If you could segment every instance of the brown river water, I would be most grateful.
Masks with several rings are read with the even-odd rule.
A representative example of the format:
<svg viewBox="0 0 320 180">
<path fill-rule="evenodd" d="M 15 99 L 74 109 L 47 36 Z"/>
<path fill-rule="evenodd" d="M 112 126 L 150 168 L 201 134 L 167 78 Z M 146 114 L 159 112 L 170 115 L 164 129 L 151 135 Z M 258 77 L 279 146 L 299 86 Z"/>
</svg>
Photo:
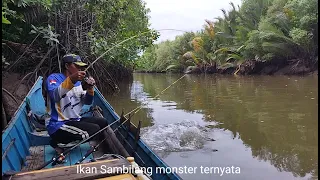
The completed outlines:
<svg viewBox="0 0 320 180">
<path fill-rule="evenodd" d="M 105 97 L 120 115 L 123 107 L 126 113 L 139 106 L 143 108 L 132 117 L 135 124 L 141 119 L 143 127 L 141 137 L 171 168 L 180 168 L 179 175 L 184 179 L 196 180 L 224 179 L 318 179 L 318 76 L 303 77 L 293 76 L 238 76 L 240 77 L 221 75 L 187 75 L 164 92 L 157 99 L 153 98 L 168 86 L 181 77 L 181 74 L 138 74 L 134 74 L 133 82 L 119 83 L 120 93 Z"/>
</svg>

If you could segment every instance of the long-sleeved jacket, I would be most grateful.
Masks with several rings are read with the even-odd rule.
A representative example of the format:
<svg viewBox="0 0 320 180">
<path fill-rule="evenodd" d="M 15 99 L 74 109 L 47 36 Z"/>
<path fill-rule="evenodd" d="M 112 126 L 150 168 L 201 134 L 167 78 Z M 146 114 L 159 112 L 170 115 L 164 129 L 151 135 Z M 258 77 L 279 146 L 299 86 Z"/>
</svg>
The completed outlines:
<svg viewBox="0 0 320 180">
<path fill-rule="evenodd" d="M 50 75 L 47 79 L 46 83 L 46 87 L 48 92 L 47 105 L 47 111 L 51 118 L 47 126 L 48 133 L 51 135 L 61 127 L 65 122 L 70 121 L 79 121 L 82 116 L 79 115 L 83 105 L 86 104 L 90 105 L 92 103 L 94 94 L 94 89 L 90 90 L 84 91 L 82 87 L 80 80 L 74 84 L 73 84 L 70 78 L 61 73 L 55 73 Z"/>
</svg>

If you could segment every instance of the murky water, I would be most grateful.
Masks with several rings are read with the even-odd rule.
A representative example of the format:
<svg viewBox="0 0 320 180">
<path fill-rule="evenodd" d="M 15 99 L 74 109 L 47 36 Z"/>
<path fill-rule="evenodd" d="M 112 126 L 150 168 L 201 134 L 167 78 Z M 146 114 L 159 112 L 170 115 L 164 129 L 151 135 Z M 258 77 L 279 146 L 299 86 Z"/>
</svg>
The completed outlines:
<svg viewBox="0 0 320 180">
<path fill-rule="evenodd" d="M 280 76 L 276 77 L 268 76 L 243 77 L 208 75 L 188 75 L 172 86 L 156 99 L 153 98 L 168 86 L 182 76 L 181 74 L 134 74 L 133 82 L 120 84 L 120 94 L 105 97 L 120 115 L 123 107 L 127 113 L 138 106 L 143 108 L 133 116 L 133 120 L 136 124 L 141 118 L 143 127 L 142 138 L 171 167 L 191 167 L 190 171 L 180 171 L 183 179 L 298 179 L 318 178 L 318 77 L 298 77 Z"/>
</svg>

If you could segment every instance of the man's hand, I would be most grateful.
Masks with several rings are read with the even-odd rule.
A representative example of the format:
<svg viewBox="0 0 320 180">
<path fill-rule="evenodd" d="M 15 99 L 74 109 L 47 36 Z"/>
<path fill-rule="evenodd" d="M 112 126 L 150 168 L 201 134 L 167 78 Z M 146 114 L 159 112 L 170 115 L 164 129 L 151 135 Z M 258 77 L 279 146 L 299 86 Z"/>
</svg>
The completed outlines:
<svg viewBox="0 0 320 180">
<path fill-rule="evenodd" d="M 69 77 L 73 83 L 76 83 L 78 81 L 82 81 L 86 74 L 86 72 L 84 71 L 79 71 L 75 73 L 69 76 Z"/>
<path fill-rule="evenodd" d="M 84 81 L 82 81 L 82 86 L 84 90 L 86 90 L 94 87 L 95 83 L 95 82 L 94 78 L 90 76 L 90 77 L 84 79 Z"/>
</svg>

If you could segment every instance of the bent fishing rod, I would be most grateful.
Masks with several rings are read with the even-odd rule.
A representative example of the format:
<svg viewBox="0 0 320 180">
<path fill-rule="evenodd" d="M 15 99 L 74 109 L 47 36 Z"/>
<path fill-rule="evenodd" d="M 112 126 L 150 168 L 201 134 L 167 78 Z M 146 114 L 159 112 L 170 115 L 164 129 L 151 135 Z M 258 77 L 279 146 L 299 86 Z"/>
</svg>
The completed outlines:
<svg viewBox="0 0 320 180">
<path fill-rule="evenodd" d="M 174 29 L 160 29 L 158 30 L 152 30 L 146 31 L 131 37 L 124 40 L 116 44 L 109 49 L 103 53 L 91 63 L 87 67 L 84 71 L 86 71 L 101 58 L 109 52 L 116 47 L 117 47 L 125 42 L 126 42 L 137 37 L 141 36 L 141 35 L 149 33 L 153 31 L 164 31 L 169 30 L 176 31 L 187 32 L 189 31 Z"/>
<path fill-rule="evenodd" d="M 158 30 L 149 30 L 136 35 L 126 39 L 116 44 L 103 53 L 91 63 L 86 67 L 84 71 L 86 72 L 89 68 L 105 55 L 109 52 L 116 47 L 117 47 L 125 42 L 126 42 L 137 37 L 141 36 L 141 35 L 149 33 L 153 31 L 179 31 L 187 33 L 189 32 L 185 30 L 173 29 L 160 29 Z"/>
<path fill-rule="evenodd" d="M 87 138 L 81 141 L 72 147 L 64 151 L 64 152 L 57 156 L 53 158 L 49 161 L 41 166 L 37 168 L 37 170 L 41 169 L 47 166 L 48 164 L 53 163 L 54 163 L 61 158 L 62 158 L 74 149 L 83 143 L 87 141 L 103 131 L 120 120 L 120 118 L 117 120 L 116 120 L 107 126 L 103 128 Z M 106 51 L 102 54 L 87 67 L 84 71 L 86 71 L 95 63 L 106 54 L 116 47 L 124 43 L 125 42 L 142 35 L 148 33 L 152 32 L 150 31 L 146 31 L 139 34 L 126 39 L 115 45 Z M 188 32 L 186 31 L 174 29 L 162 29 L 156 31 L 171 30 L 179 31 Z M 176 81 L 161 92 L 162 93 L 166 90 L 172 85 L 177 82 L 178 81 Z M 128 119 L 123 122 L 123 123 L 119 125 L 119 127 L 125 123 Z M 178 80 L 182 79 L 185 75 L 178 79 Z M 115 132 L 118 128 L 114 130 Z M 160 94 L 156 96 L 156 97 L 160 95 Z M 102 140 L 105 141 L 106 139 Z M 136 110 L 135 114 L 137 112 Z M 140 109 L 142 108 L 141 106 Z M 138 108 L 139 110 L 139 107 Z"/>
<path fill-rule="evenodd" d="M 75 164 L 79 164 L 88 157 L 91 153 L 95 152 L 98 147 L 107 139 L 107 137 L 105 138 L 101 141 L 100 142 L 100 143 L 90 148 L 85 155 L 78 160 Z M 154 99 L 158 97 L 162 94 L 173 85 L 179 81 L 180 80 L 188 74 L 185 74 L 182 76 L 163 90 L 157 95 L 153 98 L 151 99 Z M 123 116 L 127 116 L 127 115 L 132 113 L 133 112 L 134 112 L 132 116 L 131 117 L 135 114 L 140 110 L 142 109 L 143 105 L 141 105 L 131 111 L 125 115 Z M 130 119 L 127 119 L 119 125 L 114 131 L 113 129 L 113 132 L 117 131 L 119 128 L 120 127 Z M 121 119 L 115 121 L 115 122 L 120 120 Z"/>
<path fill-rule="evenodd" d="M 103 131 L 120 120 L 120 118 L 117 120 L 116 120 L 110 124 L 98 131 L 92 135 L 76 144 L 72 147 L 64 151 L 58 155 L 42 165 L 36 168 L 35 170 L 40 170 L 42 169 L 51 163 L 55 164 L 58 160 L 60 160 L 70 153 L 72 150 L 76 148 L 80 145 L 89 140 Z M 147 31 L 140 34 L 136 35 L 124 40 L 117 44 L 112 47 L 102 54 L 87 67 L 84 71 L 86 71 L 95 63 L 107 53 L 116 47 L 127 41 L 144 34 L 151 32 L 152 31 Z M 173 83 L 171 84 L 160 93 L 156 96 L 154 98 L 158 97 L 161 94 L 166 90 L 185 76 L 187 75 L 185 74 Z M 92 151 L 86 153 L 86 156 L 89 156 L 96 148 L 100 146 L 100 144 L 106 140 L 106 138 L 99 143 L 99 144 L 92 148 Z M 141 105 L 131 111 L 124 116 L 126 116 L 132 112 L 135 111 L 134 114 L 135 114 L 141 109 L 143 105 Z M 156 31 L 170 30 L 186 32 L 188 31 L 173 29 L 162 29 Z M 12 172 L 8 173 L 4 173 L 4 175 L 8 175 L 11 176 L 17 173 L 15 172 Z M 129 120 L 127 119 L 115 129 L 114 132 L 122 125 L 127 121 Z M 83 161 L 86 158 L 82 158 L 76 163 L 80 162 L 79 163 Z"/>
<path fill-rule="evenodd" d="M 119 121 L 121 119 L 118 119 L 95 133 L 87 138 L 81 141 L 72 147 L 66 150 L 50 160 L 41 166 L 40 166 L 35 170 L 39 170 L 45 167 L 51 163 L 56 163 L 56 161 L 61 159 L 62 158 L 63 158 L 68 154 L 74 149 L 85 142 L 94 137 L 100 133 L 105 130 L 112 125 Z M 139 34 L 126 39 L 115 45 L 106 51 L 102 54 L 90 64 L 89 65 L 84 71 L 86 71 L 95 63 L 100 59 L 106 54 L 116 47 L 124 43 L 125 42 L 142 35 L 148 33 L 152 32 L 151 31 L 147 31 Z M 183 75 L 183 76 L 173 83 L 166 88 L 161 92 L 161 94 L 166 90 L 172 85 L 178 81 L 178 80 L 182 79 L 185 75 Z M 173 30 L 177 31 L 188 32 L 186 31 L 174 29 L 162 29 L 157 31 L 169 30 Z M 134 114 L 138 112 L 142 107 L 142 106 L 136 108 L 132 111 L 130 113 L 134 111 L 136 112 Z M 129 119 L 127 119 L 120 125 L 119 126 L 119 127 L 127 121 Z M 160 94 L 159 93 L 156 97 L 160 96 Z M 105 138 L 102 142 L 106 140 Z M 125 115 L 125 116 L 129 114 L 129 113 Z M 98 146 L 100 144 L 99 142 Z M 115 130 L 116 131 L 118 128 Z M 93 151 L 90 153 L 91 154 Z"/>
<path fill-rule="evenodd" d="M 107 138 L 108 137 L 104 138 L 101 142 L 100 140 L 100 143 L 90 148 L 85 155 L 78 160 L 75 164 L 79 164 L 84 160 L 91 154 L 96 151 L 96 150 Z M 154 99 L 158 97 L 162 94 L 163 94 L 163 92 L 170 88 L 170 87 L 181 79 L 188 74 L 185 74 L 178 79 L 163 90 L 157 95 L 153 98 L 151 99 Z M 143 106 L 144 105 L 141 105 L 131 111 L 125 115 L 123 116 L 126 116 L 131 113 L 134 112 L 132 116 L 138 112 Z M 119 125 L 113 132 L 117 131 L 119 127 L 123 125 L 125 122 L 129 120 L 130 119 L 127 119 Z M 115 122 L 118 121 L 117 119 Z"/>
<path fill-rule="evenodd" d="M 151 31 L 145 31 L 147 32 L 143 32 L 140 34 L 136 35 L 124 40 L 117 44 L 112 47 L 102 54 L 87 67 L 84 71 L 86 71 L 95 63 L 107 53 L 113 49 L 114 48 L 120 45 L 125 42 L 137 37 L 143 34 L 149 33 Z M 104 138 L 100 143 L 96 145 L 89 149 L 85 155 L 74 164 L 79 164 L 84 160 L 91 154 L 96 151 L 96 149 L 108 138 Z M 154 99 L 158 97 L 162 94 L 174 84 L 187 75 L 185 74 L 178 79 L 163 90 L 157 95 L 152 99 Z M 137 113 L 143 106 L 143 105 L 137 107 L 125 115 L 123 116 L 126 116 L 131 113 L 134 112 L 133 115 Z M 173 29 L 162 29 L 157 31 L 168 30 L 172 30 L 186 32 L 188 31 Z M 113 132 L 117 131 L 119 127 L 123 125 L 129 119 L 126 119 L 123 123 L 118 126 Z M 118 121 L 117 119 L 115 122 Z"/>
<path fill-rule="evenodd" d="M 96 59 L 91 63 L 88 65 L 84 71 L 86 71 L 101 58 L 113 49 L 118 46 L 124 43 L 125 42 L 137 37 L 138 37 L 144 34 L 151 32 L 150 30 L 148 31 L 146 31 L 139 34 L 126 39 L 116 44 L 112 47 L 106 51 L 102 54 Z M 158 30 L 152 30 L 155 31 L 166 31 L 166 30 L 186 32 L 187 33 L 188 31 L 176 29 L 160 29 Z M 142 104 L 125 115 L 123 116 L 126 116 L 134 111 L 135 111 L 134 114 L 135 114 L 142 108 Z M 162 91 L 161 93 L 154 97 L 155 98 L 156 98 L 166 90 L 172 85 L 174 84 L 185 76 L 184 74 L 182 77 L 181 77 L 176 81 Z"/>
</svg>

